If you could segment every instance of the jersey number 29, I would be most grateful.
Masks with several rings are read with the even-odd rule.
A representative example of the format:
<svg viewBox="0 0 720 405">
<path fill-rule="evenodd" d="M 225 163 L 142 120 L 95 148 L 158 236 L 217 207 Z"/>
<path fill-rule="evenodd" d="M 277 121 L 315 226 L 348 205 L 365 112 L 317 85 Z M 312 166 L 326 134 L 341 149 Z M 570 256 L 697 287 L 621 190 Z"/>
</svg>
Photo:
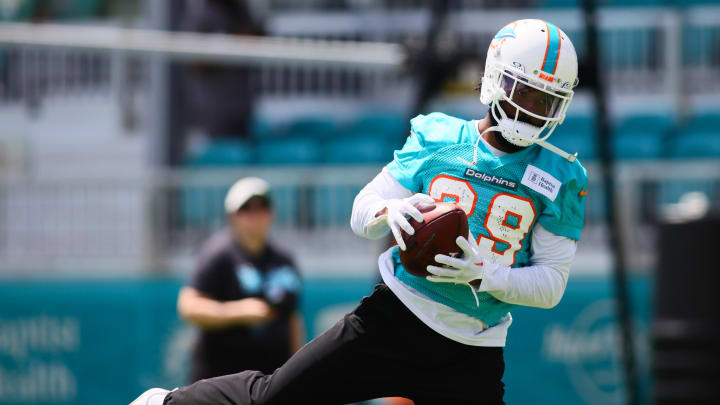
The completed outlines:
<svg viewBox="0 0 720 405">
<path fill-rule="evenodd" d="M 483 255 L 496 263 L 511 266 L 515 263 L 515 255 L 522 247 L 522 241 L 528 232 L 536 216 L 534 205 L 530 199 L 507 193 L 498 193 L 491 199 L 483 225 L 489 236 L 479 235 L 477 242 Z M 474 212 L 478 197 L 468 181 L 445 175 L 437 175 L 430 184 L 428 194 L 437 201 L 446 201 L 449 197 L 464 210 L 469 218 Z M 498 247 L 498 242 L 508 246 L 502 252 Z"/>
</svg>

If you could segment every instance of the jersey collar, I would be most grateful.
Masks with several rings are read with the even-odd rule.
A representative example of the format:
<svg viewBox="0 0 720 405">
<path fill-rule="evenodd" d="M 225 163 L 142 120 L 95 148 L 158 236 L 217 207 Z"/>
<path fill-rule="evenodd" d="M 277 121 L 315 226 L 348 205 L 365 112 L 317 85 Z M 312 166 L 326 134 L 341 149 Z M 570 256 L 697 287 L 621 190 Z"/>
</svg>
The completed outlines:
<svg viewBox="0 0 720 405">
<path fill-rule="evenodd" d="M 495 168 L 525 159 L 529 155 L 536 154 L 540 146 L 533 144 L 519 151 L 511 153 L 506 153 L 500 156 L 495 155 L 483 138 L 478 144 L 478 149 L 479 157 L 478 161 L 483 160 L 493 162 L 492 167 Z M 477 120 L 467 121 L 469 134 L 473 134 L 471 142 L 474 144 L 480 134 L 477 127 Z"/>
</svg>

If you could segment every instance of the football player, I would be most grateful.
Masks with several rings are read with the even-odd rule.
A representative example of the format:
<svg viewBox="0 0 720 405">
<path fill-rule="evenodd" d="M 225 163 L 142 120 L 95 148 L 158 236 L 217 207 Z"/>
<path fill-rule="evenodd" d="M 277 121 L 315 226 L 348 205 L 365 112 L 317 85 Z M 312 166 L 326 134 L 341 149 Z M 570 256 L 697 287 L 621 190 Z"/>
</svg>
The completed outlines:
<svg viewBox="0 0 720 405">
<path fill-rule="evenodd" d="M 395 152 L 394 159 L 355 198 L 351 222 L 352 230 L 361 236 L 373 239 L 392 233 L 398 245 L 381 254 L 378 261 L 383 283 L 333 327 L 309 343 L 270 376 L 254 371 L 205 380 L 167 394 L 149 390 L 135 404 L 235 404 L 346 403 L 396 395 L 414 400 L 416 404 L 503 404 L 503 348 L 512 319 L 511 312 L 517 305 L 551 308 L 561 300 L 583 225 L 587 175 L 576 158 L 546 142 L 564 118 L 577 83 L 577 57 L 569 37 L 552 23 L 540 20 L 518 20 L 502 28 L 490 43 L 479 99 L 491 107 L 484 119 L 467 121 L 437 113 L 411 119 L 411 133 L 402 149 Z M 408 218 L 423 219 L 415 204 L 452 200 L 467 213 L 471 234 L 456 241 L 464 253 L 463 257 L 436 256 L 437 265 L 428 266 L 429 277 L 418 277 L 407 272 L 400 263 L 398 249 L 406 249 L 400 230 L 413 234 Z"/>
</svg>

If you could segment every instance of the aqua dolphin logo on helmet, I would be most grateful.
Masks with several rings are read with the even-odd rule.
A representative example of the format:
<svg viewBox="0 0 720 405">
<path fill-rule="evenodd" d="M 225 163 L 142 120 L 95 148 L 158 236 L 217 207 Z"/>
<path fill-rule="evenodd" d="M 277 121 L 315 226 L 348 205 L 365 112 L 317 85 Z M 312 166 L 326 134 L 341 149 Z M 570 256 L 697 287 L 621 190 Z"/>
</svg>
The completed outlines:
<svg viewBox="0 0 720 405">
<path fill-rule="evenodd" d="M 496 40 L 504 38 L 515 38 L 516 36 L 515 32 L 513 27 L 509 26 L 506 26 L 497 33 L 494 38 Z"/>
<path fill-rule="evenodd" d="M 566 34 L 552 23 L 536 19 L 526 19 L 513 22 L 502 28 L 495 36 L 489 46 L 480 94 L 480 101 L 491 106 L 490 110 L 498 124 L 493 130 L 499 131 L 505 139 L 518 146 L 527 146 L 537 143 L 571 160 L 575 158 L 544 141 L 563 120 L 574 93 L 573 89 L 577 84 L 578 63 L 574 46 Z M 510 115 L 500 106 L 500 102 L 507 102 L 515 111 Z M 523 95 L 531 92 L 534 98 L 529 102 L 523 101 Z"/>
</svg>

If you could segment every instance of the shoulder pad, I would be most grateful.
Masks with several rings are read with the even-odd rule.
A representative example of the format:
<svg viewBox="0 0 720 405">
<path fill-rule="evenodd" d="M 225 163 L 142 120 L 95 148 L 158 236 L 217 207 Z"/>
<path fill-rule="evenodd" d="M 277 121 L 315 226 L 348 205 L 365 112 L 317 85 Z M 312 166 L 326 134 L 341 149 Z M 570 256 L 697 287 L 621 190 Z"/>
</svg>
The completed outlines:
<svg viewBox="0 0 720 405">
<path fill-rule="evenodd" d="M 450 116 L 442 113 L 435 112 L 427 115 L 419 115 L 410 120 L 411 126 L 411 136 L 417 136 L 419 141 L 424 147 L 434 149 L 439 149 L 445 146 L 465 142 L 469 142 L 467 131 L 462 130 L 467 121 L 462 119 Z"/>
</svg>

